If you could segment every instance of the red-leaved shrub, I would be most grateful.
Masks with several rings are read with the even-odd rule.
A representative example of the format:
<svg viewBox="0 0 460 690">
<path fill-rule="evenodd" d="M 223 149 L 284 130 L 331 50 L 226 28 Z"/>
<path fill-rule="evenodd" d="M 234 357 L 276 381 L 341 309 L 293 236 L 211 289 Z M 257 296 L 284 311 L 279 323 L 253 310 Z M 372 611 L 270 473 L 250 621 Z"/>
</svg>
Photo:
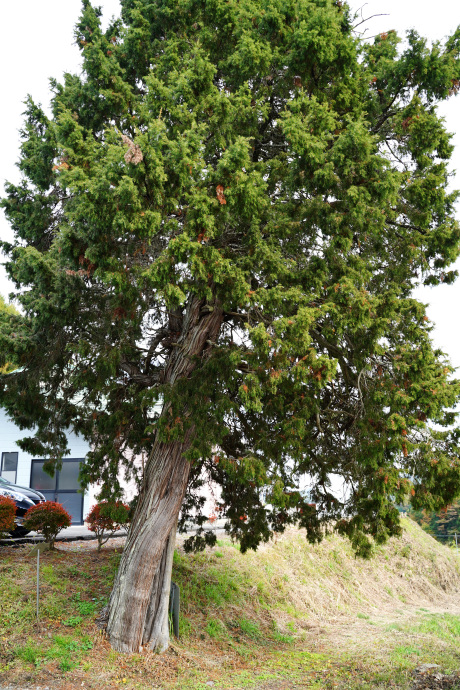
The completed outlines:
<svg viewBox="0 0 460 690">
<path fill-rule="evenodd" d="M 114 533 L 130 522 L 130 509 L 128 505 L 120 501 L 102 501 L 93 506 L 85 521 L 88 525 L 88 529 L 96 534 L 98 542 L 98 552 L 102 547 Z"/>
<path fill-rule="evenodd" d="M 14 520 L 16 512 L 16 503 L 11 497 L 7 496 L 0 495 L 0 537 L 4 536 L 15 528 L 15 524 Z"/>
<path fill-rule="evenodd" d="M 42 534 L 46 542 L 50 544 L 50 549 L 54 549 L 54 543 L 57 536 L 61 530 L 71 525 L 71 517 L 62 504 L 50 501 L 46 501 L 30 508 L 25 514 L 23 525 L 28 530 L 38 532 Z"/>
</svg>

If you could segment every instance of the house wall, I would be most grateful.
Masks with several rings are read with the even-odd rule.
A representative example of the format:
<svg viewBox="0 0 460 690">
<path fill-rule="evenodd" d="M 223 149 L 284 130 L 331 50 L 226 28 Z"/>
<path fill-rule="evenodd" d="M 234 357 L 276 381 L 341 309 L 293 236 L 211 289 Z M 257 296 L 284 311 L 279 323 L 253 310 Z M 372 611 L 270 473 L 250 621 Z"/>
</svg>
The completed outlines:
<svg viewBox="0 0 460 690">
<path fill-rule="evenodd" d="M 29 430 L 20 430 L 11 420 L 3 409 L 0 408 L 0 459 L 3 452 L 18 452 L 18 462 L 16 483 L 26 487 L 30 487 L 31 473 L 31 465 L 32 459 L 39 459 L 21 450 L 17 444 L 18 440 L 33 433 Z M 73 458 L 85 458 L 90 449 L 89 444 L 83 439 L 72 432 L 68 432 L 68 445 L 70 452 L 66 457 Z M 83 517 L 87 517 L 86 516 L 95 501 L 94 496 L 95 490 L 87 492 L 84 496 L 83 507 Z"/>
<path fill-rule="evenodd" d="M 17 427 L 2 408 L 0 408 L 0 455 L 5 452 L 18 452 L 18 462 L 16 483 L 29 488 L 31 481 L 31 471 L 32 459 L 40 459 L 21 450 L 16 442 L 34 432 L 30 430 L 22 430 Z M 66 457 L 85 459 L 90 449 L 90 445 L 83 439 L 74 433 L 69 431 L 67 438 L 70 452 Z M 208 514 L 214 513 L 215 498 L 219 498 L 220 494 L 219 489 L 206 486 L 201 490 L 206 499 L 204 512 Z M 83 519 L 87 516 L 92 506 L 97 502 L 96 495 L 100 488 L 92 484 L 85 493 L 83 501 Z M 120 482 L 124 492 L 124 500 L 129 501 L 137 494 L 137 488 L 134 480 L 126 481 L 121 473 Z M 141 469 L 147 458 L 136 457 L 134 463 Z"/>
<path fill-rule="evenodd" d="M 124 493 L 121 499 L 126 502 L 130 502 L 138 493 L 138 489 L 134 478 L 127 481 L 124 477 L 123 469 L 118 476 L 120 485 Z M 96 497 L 100 490 L 100 486 L 94 485 L 90 485 L 85 496 L 85 502 L 84 506 L 88 505 L 88 509 L 84 513 L 85 517 L 93 505 L 97 503 L 97 497 Z M 146 458 L 136 457 L 134 462 L 140 470 L 147 459 Z"/>
</svg>

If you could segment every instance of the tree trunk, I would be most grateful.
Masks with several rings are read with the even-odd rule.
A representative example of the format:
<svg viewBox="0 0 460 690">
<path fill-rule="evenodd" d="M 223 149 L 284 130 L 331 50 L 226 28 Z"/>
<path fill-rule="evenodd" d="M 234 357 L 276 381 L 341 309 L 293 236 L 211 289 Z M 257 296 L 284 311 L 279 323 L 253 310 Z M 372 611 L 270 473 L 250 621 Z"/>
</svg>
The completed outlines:
<svg viewBox="0 0 460 690">
<path fill-rule="evenodd" d="M 167 444 L 157 443 L 147 469 L 152 480 L 143 492 L 130 530 L 109 604 L 108 634 L 112 646 L 119 651 L 134 652 L 147 645 L 159 651 L 166 649 L 169 637 L 167 617 L 173 546 L 177 521 L 189 474 L 189 464 L 182 455 L 190 444 L 176 443 Z"/>
<path fill-rule="evenodd" d="M 185 433 L 182 440 L 168 443 L 155 441 L 145 469 L 143 487 L 128 536 L 109 604 L 109 616 L 107 630 L 111 644 L 116 650 L 124 652 L 138 652 L 142 646 L 149 646 L 152 650 L 163 651 L 168 647 L 169 636 L 168 607 L 172 565 L 177 520 L 185 493 L 189 474 L 189 464 L 184 455 L 193 440 L 194 429 L 192 425 Z M 173 384 L 190 375 L 196 365 L 196 356 L 205 356 L 217 337 L 222 323 L 222 311 L 216 307 L 202 316 L 203 302 L 193 297 L 186 312 L 182 334 L 166 368 L 165 382 Z M 169 410 L 167 404 L 161 414 L 166 414 Z"/>
</svg>

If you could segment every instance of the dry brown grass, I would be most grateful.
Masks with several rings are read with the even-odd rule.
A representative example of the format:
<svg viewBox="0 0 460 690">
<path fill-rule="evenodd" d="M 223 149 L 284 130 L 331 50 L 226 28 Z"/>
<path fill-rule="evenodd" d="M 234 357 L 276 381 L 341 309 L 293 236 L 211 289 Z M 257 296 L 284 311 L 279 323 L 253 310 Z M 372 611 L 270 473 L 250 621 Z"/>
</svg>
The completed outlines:
<svg viewBox="0 0 460 690">
<path fill-rule="evenodd" d="M 34 585 L 35 557 L 29 556 L 29 549 L 2 549 L 0 560 L 0 681 L 54 688 L 157 688 L 205 689 L 205 682 L 213 681 L 216 688 L 302 688 L 315 681 L 317 688 L 339 687 L 404 687 L 410 665 L 416 665 L 421 648 L 426 661 L 448 657 L 452 661 L 453 645 L 460 643 L 460 560 L 456 553 L 437 543 L 412 522 L 405 520 L 403 537 L 377 549 L 372 561 L 356 560 L 347 541 L 333 535 L 319 545 L 309 545 L 301 532 L 293 530 L 256 551 L 243 555 L 226 539 L 204 554 L 186 555 L 178 548 L 173 577 L 180 584 L 182 597 L 181 637 L 163 657 L 146 652 L 130 656 L 116 654 L 94 625 L 96 610 L 108 595 L 119 555 L 108 548 L 100 554 L 88 552 L 45 553 L 42 562 L 42 621 L 39 630 L 34 625 Z M 366 685 L 369 674 L 387 669 L 399 674 L 396 686 L 389 679 Z M 350 684 L 355 674 L 358 685 Z"/>
<path fill-rule="evenodd" d="M 294 619 L 306 627 L 340 622 L 360 613 L 367 615 L 383 615 L 401 607 L 438 607 L 441 611 L 452 605 L 453 599 L 460 591 L 460 560 L 455 552 L 436 542 L 410 520 L 404 520 L 404 533 L 400 539 L 393 539 L 383 547 L 377 547 L 373 558 L 367 561 L 355 558 L 348 541 L 334 535 L 327 538 L 319 545 L 308 545 L 302 531 L 291 530 L 277 540 L 243 556 L 229 544 L 222 543 L 216 551 L 222 554 L 221 565 L 226 574 L 226 587 L 237 586 L 240 597 L 223 605 L 227 612 L 234 608 L 236 614 L 241 604 L 241 595 L 247 601 L 252 601 L 254 609 L 265 618 L 264 611 L 269 611 L 277 623 Z M 213 581 L 219 562 L 214 550 L 205 555 L 183 557 L 183 580 L 191 570 L 205 584 Z M 223 607 L 214 606 L 209 601 L 207 610 L 217 611 Z"/>
<path fill-rule="evenodd" d="M 279 601 L 281 593 L 286 602 L 285 609 L 301 614 L 302 618 L 322 625 L 348 618 L 359 613 L 370 615 L 388 614 L 403 605 L 409 607 L 438 607 L 442 609 L 452 605 L 452 597 L 460 592 L 460 560 L 455 552 L 436 542 L 410 520 L 404 520 L 404 532 L 401 538 L 392 540 L 383 547 L 377 547 L 375 555 L 370 561 L 355 558 L 348 542 L 336 536 L 328 538 L 319 545 L 306 547 L 303 535 L 292 531 L 276 544 L 267 547 L 253 558 L 257 565 L 265 560 L 271 564 L 274 570 L 270 583 Z"/>
</svg>

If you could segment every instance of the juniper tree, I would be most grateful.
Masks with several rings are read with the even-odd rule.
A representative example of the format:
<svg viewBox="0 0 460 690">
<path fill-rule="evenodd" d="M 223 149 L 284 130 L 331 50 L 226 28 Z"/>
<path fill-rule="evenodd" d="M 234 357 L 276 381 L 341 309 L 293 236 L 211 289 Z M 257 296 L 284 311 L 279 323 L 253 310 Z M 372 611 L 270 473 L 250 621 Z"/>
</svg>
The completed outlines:
<svg viewBox="0 0 460 690">
<path fill-rule="evenodd" d="M 22 183 L 7 185 L 3 206 L 14 231 L 14 243 L 2 243 L 23 316 L 1 320 L 2 349 L 20 359 L 21 368 L 3 379 L 1 401 L 21 428 L 36 428 L 21 446 L 56 467 L 66 450 L 65 430 L 71 426 L 93 444 L 81 477 L 85 483 L 100 481 L 102 499 L 120 496 L 119 472 L 137 473 L 132 458 L 147 453 L 137 506 L 110 601 L 108 634 L 116 650 L 164 649 L 169 638 L 166 611 L 176 522 L 202 506 L 198 488 L 205 479 L 220 487 L 219 509 L 244 552 L 293 523 L 305 528 L 308 539 L 317 541 L 329 525 L 349 536 L 359 554 L 401 531 L 395 503 L 411 492 L 412 506 L 437 509 L 460 493 L 457 434 L 452 428 L 459 387 L 443 354 L 434 348 L 424 306 L 411 295 L 415 285 L 453 281 L 455 274 L 449 267 L 458 255 L 459 227 L 453 216 L 456 194 L 447 191 L 450 138 L 436 109 L 438 102 L 455 94 L 460 85 L 460 31 L 431 47 L 412 30 L 404 47 L 393 31 L 365 43 L 353 30 L 353 16 L 346 3 L 329 0 L 121 0 L 122 16 L 102 32 L 98 11 L 86 0 L 74 35 L 82 53 L 82 73 L 52 82 L 52 116 L 28 98 L 21 147 Z M 330 487 L 334 474 L 348 487 L 342 498 Z M 302 477 L 309 477 L 310 496 L 300 492 Z M 202 546 L 206 539 L 200 534 L 190 547 Z"/>
<path fill-rule="evenodd" d="M 9 325 L 10 327 L 11 325 L 10 319 L 20 315 L 14 307 L 14 306 L 6 302 L 4 298 L 0 294 L 0 328 L 2 321 L 10 322 Z M 15 368 L 15 365 L 3 356 L 2 361 L 2 365 L 0 365 L 0 373 L 6 373 L 10 371 Z"/>
</svg>

